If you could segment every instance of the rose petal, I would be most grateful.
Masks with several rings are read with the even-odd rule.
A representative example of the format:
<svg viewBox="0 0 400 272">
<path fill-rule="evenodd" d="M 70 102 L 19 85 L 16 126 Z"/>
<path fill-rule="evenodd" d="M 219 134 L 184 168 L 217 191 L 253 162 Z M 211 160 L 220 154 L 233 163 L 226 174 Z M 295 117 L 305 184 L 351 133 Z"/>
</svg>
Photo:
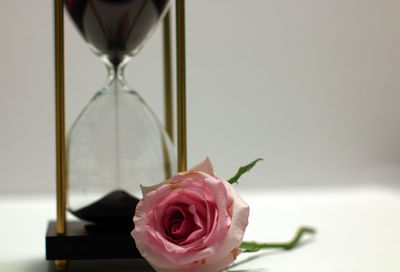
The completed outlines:
<svg viewBox="0 0 400 272">
<path fill-rule="evenodd" d="M 184 272 L 195 271 L 220 271 L 228 266 L 240 252 L 237 248 L 242 240 L 248 222 L 249 208 L 232 186 L 226 180 L 214 176 L 211 161 L 207 158 L 187 172 L 178 173 L 174 175 L 166 182 L 151 187 L 142 187 L 144 197 L 137 206 L 134 222 L 136 226 L 132 233 L 138 249 L 141 253 L 157 271 L 173 272 L 180 271 Z"/>
<path fill-rule="evenodd" d="M 244 235 L 245 230 L 248 224 L 248 219 L 250 210 L 248 204 L 245 202 L 243 200 L 233 187 L 232 185 L 225 181 L 224 182 L 227 189 L 234 198 L 235 200 L 233 206 L 233 213 L 231 226 L 228 233 L 227 238 L 223 246 L 220 250 L 222 252 L 227 252 L 234 248 L 238 247 L 242 240 Z M 210 262 L 218 261 L 218 259 L 215 255 L 210 258 Z"/>
<path fill-rule="evenodd" d="M 163 185 L 166 184 L 166 181 L 155 185 L 150 186 L 146 186 L 140 185 L 140 186 L 142 193 L 142 197 L 143 197 L 148 194 L 148 193 L 157 189 Z"/>
<path fill-rule="evenodd" d="M 209 175 L 213 176 L 214 174 L 214 172 L 212 164 L 208 156 L 205 159 L 190 169 L 189 168 L 188 172 L 193 171 L 198 171 L 206 173 Z"/>
</svg>

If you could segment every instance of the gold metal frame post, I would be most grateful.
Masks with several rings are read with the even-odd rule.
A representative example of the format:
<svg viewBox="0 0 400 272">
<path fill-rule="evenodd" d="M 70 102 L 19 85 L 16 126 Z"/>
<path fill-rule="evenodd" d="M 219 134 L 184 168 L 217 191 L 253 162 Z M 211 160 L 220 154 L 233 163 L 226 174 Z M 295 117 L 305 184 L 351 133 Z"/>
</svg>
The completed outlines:
<svg viewBox="0 0 400 272">
<path fill-rule="evenodd" d="M 56 102 L 56 161 L 57 183 L 57 234 L 65 234 L 66 226 L 65 221 L 65 216 L 66 196 L 65 191 L 66 187 L 65 180 L 66 164 L 65 159 L 65 116 L 64 81 L 64 55 L 63 6 L 63 0 L 55 0 L 55 78 L 56 90 L 55 94 Z"/>
<path fill-rule="evenodd" d="M 171 55 L 170 22 L 170 15 L 171 11 L 168 11 L 163 20 L 163 41 L 164 73 L 164 98 L 165 103 L 164 107 L 165 121 L 165 125 L 166 131 L 172 142 L 174 138 L 173 129 L 173 116 L 172 93 L 172 68 Z"/>
<path fill-rule="evenodd" d="M 64 84 L 64 31 L 63 0 L 55 0 L 54 4 L 55 30 L 55 99 L 56 107 L 55 111 L 56 115 L 56 176 L 57 185 L 56 183 L 57 199 L 57 211 L 56 230 L 58 235 L 64 235 L 66 231 L 66 166 L 65 143 L 65 113 Z M 67 260 L 56 260 L 55 263 L 57 271 L 65 271 L 67 264 Z"/>
<path fill-rule="evenodd" d="M 186 85 L 185 46 L 185 0 L 176 0 L 176 33 L 177 67 L 177 131 L 178 129 L 177 138 L 178 162 L 178 170 L 179 172 L 187 170 L 187 144 L 186 121 Z"/>
</svg>

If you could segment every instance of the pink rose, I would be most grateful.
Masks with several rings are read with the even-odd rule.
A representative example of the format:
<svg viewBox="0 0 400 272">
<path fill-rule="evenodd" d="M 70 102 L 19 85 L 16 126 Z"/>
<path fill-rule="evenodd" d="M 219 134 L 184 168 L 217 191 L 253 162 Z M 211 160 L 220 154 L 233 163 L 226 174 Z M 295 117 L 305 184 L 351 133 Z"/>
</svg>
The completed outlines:
<svg viewBox="0 0 400 272">
<path fill-rule="evenodd" d="M 223 270 L 231 264 L 241 252 L 238 248 L 242 240 L 248 221 L 249 207 L 241 198 L 232 186 L 225 180 L 214 175 L 211 162 L 207 158 L 199 164 L 186 172 L 175 174 L 172 178 L 161 184 L 151 187 L 142 187 L 143 198 L 137 206 L 134 218 L 135 228 L 131 233 L 136 242 L 136 246 L 142 255 L 153 267 L 157 271 L 165 272 L 180 271 L 198 271 L 214 272 Z"/>
</svg>

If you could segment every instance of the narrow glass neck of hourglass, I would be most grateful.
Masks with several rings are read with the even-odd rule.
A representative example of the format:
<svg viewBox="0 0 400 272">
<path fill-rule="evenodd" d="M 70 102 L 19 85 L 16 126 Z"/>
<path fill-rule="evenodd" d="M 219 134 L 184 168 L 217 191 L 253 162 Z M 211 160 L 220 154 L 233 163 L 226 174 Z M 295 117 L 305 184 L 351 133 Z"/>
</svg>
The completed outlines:
<svg viewBox="0 0 400 272">
<path fill-rule="evenodd" d="M 107 65 L 108 75 L 106 85 L 109 86 L 113 84 L 117 84 L 124 88 L 124 89 L 128 87 L 127 86 L 124 75 L 125 64 L 121 64 L 117 66 L 111 65 Z"/>
</svg>

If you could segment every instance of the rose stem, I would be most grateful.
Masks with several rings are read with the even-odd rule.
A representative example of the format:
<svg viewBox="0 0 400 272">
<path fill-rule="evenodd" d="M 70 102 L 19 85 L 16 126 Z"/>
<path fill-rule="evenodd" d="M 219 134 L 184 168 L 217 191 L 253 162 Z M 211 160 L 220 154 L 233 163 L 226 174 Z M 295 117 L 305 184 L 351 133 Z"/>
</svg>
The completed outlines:
<svg viewBox="0 0 400 272">
<path fill-rule="evenodd" d="M 303 235 L 303 234 L 308 233 L 312 234 L 316 233 L 316 229 L 309 227 L 300 227 L 297 231 L 297 232 L 294 238 L 290 241 L 286 243 L 261 243 L 250 241 L 244 241 L 240 244 L 239 248 L 243 250 L 245 252 L 255 252 L 261 249 L 274 248 L 281 248 L 287 250 L 289 250 L 293 248 L 298 245 L 298 243 Z"/>
</svg>

